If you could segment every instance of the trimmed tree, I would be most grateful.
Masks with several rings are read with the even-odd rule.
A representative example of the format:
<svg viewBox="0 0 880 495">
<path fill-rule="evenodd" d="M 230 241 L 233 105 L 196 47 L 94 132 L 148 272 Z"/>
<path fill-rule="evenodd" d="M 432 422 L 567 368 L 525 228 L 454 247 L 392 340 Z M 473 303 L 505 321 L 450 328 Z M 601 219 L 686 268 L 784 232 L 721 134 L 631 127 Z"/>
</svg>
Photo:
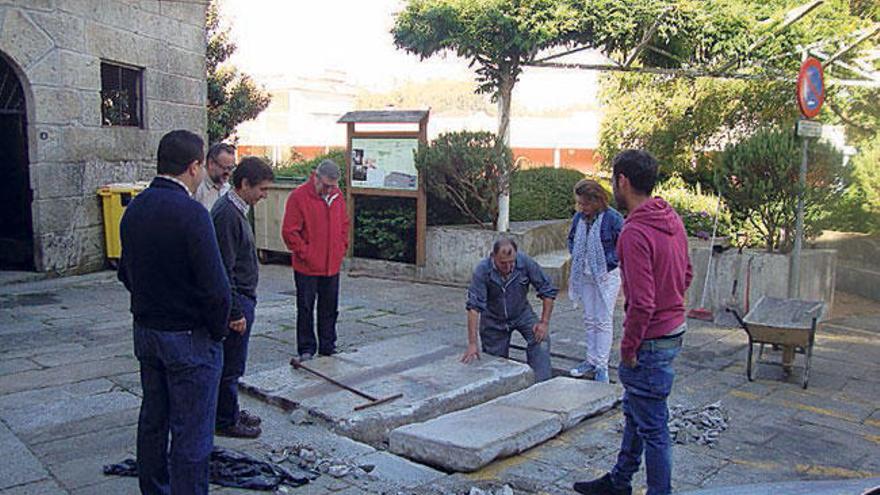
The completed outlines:
<svg viewBox="0 0 880 495">
<path fill-rule="evenodd" d="M 599 49 L 605 54 L 626 62 L 668 67 L 692 64 L 712 55 L 738 53 L 748 46 L 748 34 L 743 34 L 741 25 L 733 23 L 725 31 L 715 24 L 712 10 L 690 0 L 411 0 L 397 16 L 392 32 L 396 46 L 423 59 L 448 51 L 468 60 L 475 69 L 479 93 L 490 93 L 499 106 L 498 136 L 508 145 L 512 93 L 525 65 L 535 61 L 541 51 L 560 46 L 576 46 Z M 510 170 L 502 170 L 500 177 L 498 231 L 508 230 Z M 647 41 L 671 51 L 673 56 L 660 59 L 653 53 L 642 49 Z M 736 43 L 730 42 L 733 36 L 744 37 Z"/>
<path fill-rule="evenodd" d="M 794 242 L 801 159 L 801 141 L 791 130 L 761 129 L 747 139 L 725 148 L 720 161 L 719 188 L 734 221 L 759 233 L 768 252 L 790 250 Z M 831 205 L 845 187 L 842 155 L 831 144 L 811 139 L 808 150 L 809 164 L 805 194 L 805 238 L 816 236 L 825 217 L 832 211 Z"/>
</svg>

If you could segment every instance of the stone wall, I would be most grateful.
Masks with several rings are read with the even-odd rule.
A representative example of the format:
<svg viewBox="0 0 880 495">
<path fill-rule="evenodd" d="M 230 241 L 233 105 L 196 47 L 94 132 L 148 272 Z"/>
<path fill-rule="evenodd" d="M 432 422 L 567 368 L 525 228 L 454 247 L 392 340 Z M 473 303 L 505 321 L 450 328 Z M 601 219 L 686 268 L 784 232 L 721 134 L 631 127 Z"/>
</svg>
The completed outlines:
<svg viewBox="0 0 880 495">
<path fill-rule="evenodd" d="M 164 2 L 157 0 L 0 0 L 0 51 L 16 66 L 27 99 L 27 122 L 36 268 L 41 271 L 75 273 L 99 269 L 105 265 L 102 217 L 96 190 L 101 184 L 149 179 L 155 174 L 155 150 L 162 135 L 171 129 L 186 128 L 204 136 L 206 127 L 205 40 L 205 6 L 200 2 Z M 143 68 L 143 128 L 101 126 L 101 60 Z"/>
<path fill-rule="evenodd" d="M 749 307 L 753 307 L 762 296 L 787 298 L 791 256 L 757 250 L 745 250 L 740 254 L 734 248 L 723 253 L 714 255 L 704 306 L 712 311 L 717 321 L 721 319 L 729 322 L 730 318 L 725 318 L 725 308 L 730 307 L 745 308 L 747 298 Z M 826 315 L 830 315 L 833 307 L 837 261 L 835 250 L 807 249 L 801 253 L 800 299 L 825 301 L 827 305 Z M 687 294 L 688 308 L 700 307 L 706 276 L 709 249 L 705 241 L 691 239 L 689 245 L 690 256 L 693 268 L 694 278 Z"/>
<path fill-rule="evenodd" d="M 880 301 L 880 269 L 878 269 L 878 260 L 880 260 L 880 236 L 855 233 L 825 231 L 821 237 L 811 243 L 814 247 L 829 249 L 835 249 L 838 253 L 838 263 L 836 285 L 837 289 L 876 301 Z"/>
</svg>

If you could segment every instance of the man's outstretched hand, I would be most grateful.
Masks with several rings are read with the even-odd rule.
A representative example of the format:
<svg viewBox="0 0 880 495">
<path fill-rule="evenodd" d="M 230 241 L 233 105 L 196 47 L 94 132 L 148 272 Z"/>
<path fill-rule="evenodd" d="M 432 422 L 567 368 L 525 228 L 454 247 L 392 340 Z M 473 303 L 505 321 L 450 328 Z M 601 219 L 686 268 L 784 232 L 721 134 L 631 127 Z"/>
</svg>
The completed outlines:
<svg viewBox="0 0 880 495">
<path fill-rule="evenodd" d="M 475 360 L 480 360 L 480 353 L 477 345 L 473 344 L 469 344 L 467 350 L 464 354 L 460 360 L 462 363 L 467 364 Z"/>
<path fill-rule="evenodd" d="M 533 326 L 533 330 L 535 337 L 536 342 L 540 343 L 545 339 L 549 331 L 549 324 L 545 322 L 538 322 Z"/>
</svg>

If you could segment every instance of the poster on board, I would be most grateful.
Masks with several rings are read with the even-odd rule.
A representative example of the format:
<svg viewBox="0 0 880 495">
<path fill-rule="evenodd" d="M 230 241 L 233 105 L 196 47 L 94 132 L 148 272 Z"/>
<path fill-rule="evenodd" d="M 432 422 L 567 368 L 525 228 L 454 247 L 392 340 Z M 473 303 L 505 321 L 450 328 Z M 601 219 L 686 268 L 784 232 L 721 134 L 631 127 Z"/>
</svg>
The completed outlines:
<svg viewBox="0 0 880 495">
<path fill-rule="evenodd" d="M 351 182 L 353 187 L 385 189 L 395 189 L 418 190 L 418 175 L 414 162 L 414 153 L 418 148 L 419 142 L 417 138 L 352 138 L 351 143 L 351 165 L 352 173 Z"/>
</svg>

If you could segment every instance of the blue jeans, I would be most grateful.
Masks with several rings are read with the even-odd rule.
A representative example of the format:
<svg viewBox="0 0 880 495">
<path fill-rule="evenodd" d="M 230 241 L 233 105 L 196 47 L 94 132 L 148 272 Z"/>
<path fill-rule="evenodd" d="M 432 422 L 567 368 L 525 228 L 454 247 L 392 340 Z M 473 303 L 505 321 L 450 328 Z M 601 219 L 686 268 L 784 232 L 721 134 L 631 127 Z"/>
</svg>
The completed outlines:
<svg viewBox="0 0 880 495">
<path fill-rule="evenodd" d="M 617 462 L 611 473 L 612 483 L 620 488 L 630 486 L 634 474 L 638 471 L 643 453 L 645 457 L 647 481 L 647 495 L 664 495 L 672 493 L 671 484 L 672 460 L 671 442 L 668 427 L 668 415 L 667 398 L 671 391 L 674 379 L 673 360 L 681 349 L 677 348 L 651 351 L 642 349 L 638 353 L 638 364 L 634 369 L 621 364 L 618 370 L 619 378 L 625 389 L 622 406 L 625 417 L 625 427 Z"/>
<path fill-rule="evenodd" d="M 222 356 L 221 343 L 213 340 L 205 330 L 170 332 L 147 328 L 134 324 L 134 352 L 140 363 L 140 375 L 143 394 L 137 433 L 137 468 L 141 492 L 146 495 L 199 495 L 208 493 L 209 458 L 213 447 L 213 433 Z M 169 455 L 169 431 L 171 436 Z"/>
<path fill-rule="evenodd" d="M 535 339 L 533 328 L 534 323 L 515 327 L 511 330 L 488 327 L 481 328 L 479 332 L 484 353 L 505 358 L 509 358 L 509 349 L 512 330 L 518 331 L 526 341 L 527 345 L 526 352 L 528 364 L 534 372 L 536 382 L 549 380 L 552 376 L 550 349 L 550 338 L 548 334 L 539 344 Z"/>
<path fill-rule="evenodd" d="M 246 320 L 246 329 L 242 335 L 231 330 L 223 343 L 223 365 L 219 388 L 217 408 L 216 427 L 220 429 L 230 427 L 236 424 L 239 418 L 238 389 L 239 378 L 244 374 L 246 363 L 249 338 L 255 315 L 256 301 L 246 296 L 234 294 L 237 299 Z"/>
</svg>

